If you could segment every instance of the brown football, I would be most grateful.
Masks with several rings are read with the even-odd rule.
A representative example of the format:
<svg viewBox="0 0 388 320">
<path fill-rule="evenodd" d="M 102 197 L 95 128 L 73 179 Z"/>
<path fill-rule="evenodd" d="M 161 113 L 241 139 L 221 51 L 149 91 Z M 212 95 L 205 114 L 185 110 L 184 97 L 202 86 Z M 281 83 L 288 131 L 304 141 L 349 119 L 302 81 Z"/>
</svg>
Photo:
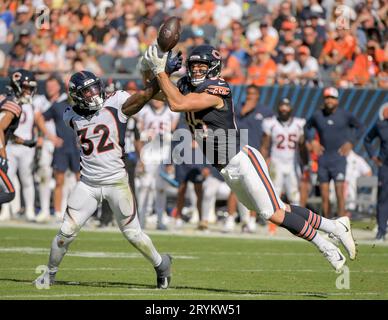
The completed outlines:
<svg viewBox="0 0 388 320">
<path fill-rule="evenodd" d="M 157 40 L 157 42 L 160 48 L 163 52 L 167 52 L 174 48 L 180 39 L 181 29 L 180 19 L 174 16 L 173 16 L 169 18 L 160 26 L 158 33 Z"/>
</svg>

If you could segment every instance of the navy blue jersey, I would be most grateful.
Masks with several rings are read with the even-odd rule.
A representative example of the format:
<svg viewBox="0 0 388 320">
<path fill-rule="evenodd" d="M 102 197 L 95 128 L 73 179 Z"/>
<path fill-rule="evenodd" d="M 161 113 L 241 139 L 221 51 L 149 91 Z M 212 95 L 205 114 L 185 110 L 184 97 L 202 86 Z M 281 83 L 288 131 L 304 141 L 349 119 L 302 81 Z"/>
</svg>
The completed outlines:
<svg viewBox="0 0 388 320">
<path fill-rule="evenodd" d="M 373 147 L 373 141 L 376 137 L 380 139 L 380 149 L 378 155 L 378 157 L 382 160 L 385 165 L 388 165 L 388 119 L 382 120 L 377 121 L 371 129 L 366 136 L 364 140 L 364 145 L 370 157 L 376 156 L 376 151 Z"/>
<path fill-rule="evenodd" d="M 67 100 L 55 101 L 47 111 L 43 113 L 43 116 L 46 121 L 50 120 L 54 120 L 56 129 L 56 135 L 63 140 L 63 145 L 59 148 L 64 152 L 72 152 L 78 149 L 76 142 L 76 137 L 72 129 L 68 128 L 63 120 L 63 115 L 68 106 Z"/>
<path fill-rule="evenodd" d="M 0 95 L 0 112 L 3 111 L 7 111 L 11 112 L 14 116 L 14 117 L 8 127 L 4 130 L 4 134 L 5 144 L 7 143 L 8 139 L 12 136 L 14 132 L 17 128 L 19 124 L 20 117 L 22 112 L 22 107 L 17 103 L 16 102 L 14 96 L 9 95 L 5 96 L 4 95 Z"/>
<path fill-rule="evenodd" d="M 260 149 L 263 134 L 262 123 L 263 119 L 269 117 L 273 116 L 273 111 L 268 107 L 257 104 L 255 109 L 248 113 L 244 115 L 238 114 L 236 116 L 237 125 L 239 130 L 248 129 L 248 141 L 243 141 L 244 134 L 239 133 L 242 138 L 242 143 L 243 145 L 247 144 L 253 147 L 258 150 Z"/>
<path fill-rule="evenodd" d="M 196 87 L 192 86 L 188 77 L 186 76 L 178 80 L 178 88 L 183 95 L 191 93 L 200 93 L 205 92 L 209 94 L 216 95 L 223 99 L 224 104 L 222 108 L 218 109 L 212 107 L 202 110 L 194 112 L 186 112 L 186 121 L 191 131 L 209 162 L 219 170 L 220 170 L 229 162 L 230 158 L 239 151 L 239 136 L 235 120 L 231 90 L 227 82 L 219 78 L 206 79 L 203 83 Z"/>
<path fill-rule="evenodd" d="M 357 140 L 362 136 L 363 129 L 360 123 L 351 112 L 343 109 L 336 109 L 332 114 L 326 114 L 323 109 L 322 109 L 315 112 L 311 118 L 307 121 L 304 130 L 305 136 L 311 141 L 311 135 L 309 135 L 309 129 L 315 128 L 319 134 L 320 144 L 325 148 L 323 156 L 328 156 L 332 157 L 338 155 L 338 150 L 345 142 L 350 142 L 354 145 Z M 352 133 L 352 129 L 356 129 L 356 134 Z"/>
</svg>

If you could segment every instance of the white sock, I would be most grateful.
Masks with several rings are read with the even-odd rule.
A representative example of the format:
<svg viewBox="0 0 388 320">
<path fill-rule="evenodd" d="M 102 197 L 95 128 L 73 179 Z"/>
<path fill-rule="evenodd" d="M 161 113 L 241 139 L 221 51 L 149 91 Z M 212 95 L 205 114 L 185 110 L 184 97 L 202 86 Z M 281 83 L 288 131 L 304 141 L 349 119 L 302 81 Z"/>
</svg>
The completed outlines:
<svg viewBox="0 0 388 320">
<path fill-rule="evenodd" d="M 328 218 L 321 217 L 321 223 L 319 229 L 327 233 L 335 233 L 337 226 L 334 220 L 326 219 Z"/>
<path fill-rule="evenodd" d="M 315 236 L 311 241 L 311 242 L 315 244 L 321 252 L 323 252 L 329 248 L 332 248 L 334 245 L 330 242 L 324 238 L 317 232 Z"/>
</svg>

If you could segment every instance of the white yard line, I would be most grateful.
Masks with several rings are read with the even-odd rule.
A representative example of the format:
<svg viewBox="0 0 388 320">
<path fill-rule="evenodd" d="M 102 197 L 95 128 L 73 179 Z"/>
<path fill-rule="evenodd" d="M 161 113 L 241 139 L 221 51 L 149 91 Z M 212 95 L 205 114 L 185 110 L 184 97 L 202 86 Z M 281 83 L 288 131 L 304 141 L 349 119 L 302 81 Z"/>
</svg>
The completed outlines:
<svg viewBox="0 0 388 320">
<path fill-rule="evenodd" d="M 69 251 L 65 256 L 81 257 L 92 258 L 124 258 L 137 259 L 143 258 L 142 254 L 137 253 L 125 252 L 100 252 L 78 251 Z M 22 253 L 27 254 L 46 255 L 50 252 L 49 248 L 24 247 L 0 247 L 0 253 Z M 197 259 L 197 257 L 184 255 L 178 255 L 173 258 L 182 259 Z"/>
<path fill-rule="evenodd" d="M 352 293 L 342 292 L 331 292 L 327 293 L 313 292 L 280 292 L 277 294 L 276 292 L 251 294 L 251 293 L 211 293 L 184 293 L 180 292 L 172 293 L 173 288 L 168 291 L 163 291 L 163 297 L 169 296 L 172 297 L 183 297 L 181 296 L 189 297 L 193 296 L 206 297 L 245 297 L 249 298 L 256 297 L 293 296 L 325 296 L 328 298 L 331 296 L 361 296 L 365 295 L 374 296 L 380 296 L 382 293 L 374 292 L 356 292 Z M 106 293 L 102 293 L 58 294 L 36 294 L 4 295 L 0 295 L 0 299 L 30 298 L 65 298 L 80 297 L 78 298 L 87 297 L 118 297 L 147 296 L 155 296 L 159 297 L 161 296 L 160 292 L 150 293 L 151 292 L 135 293 L 115 293 L 110 292 Z M 154 290 L 155 289 L 131 289 L 129 290 L 144 291 Z"/>
</svg>

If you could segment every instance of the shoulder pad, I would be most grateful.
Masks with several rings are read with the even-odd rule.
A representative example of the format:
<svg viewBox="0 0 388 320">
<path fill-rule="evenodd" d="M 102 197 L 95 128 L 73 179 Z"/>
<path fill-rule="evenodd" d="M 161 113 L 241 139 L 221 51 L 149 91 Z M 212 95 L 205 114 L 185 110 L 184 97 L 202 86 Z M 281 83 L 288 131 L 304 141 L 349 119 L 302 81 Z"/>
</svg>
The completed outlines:
<svg viewBox="0 0 388 320">
<path fill-rule="evenodd" d="M 0 110 L 5 110 L 10 112 L 16 116 L 16 117 L 20 117 L 22 110 L 21 106 L 14 101 L 13 101 L 12 97 L 8 96 L 2 96 L 0 101 L 1 103 Z"/>
<path fill-rule="evenodd" d="M 218 78 L 214 79 L 207 79 L 201 84 L 199 92 L 205 92 L 209 94 L 215 95 L 226 96 L 230 95 L 231 91 L 231 90 L 227 82 L 222 79 Z"/>
</svg>

